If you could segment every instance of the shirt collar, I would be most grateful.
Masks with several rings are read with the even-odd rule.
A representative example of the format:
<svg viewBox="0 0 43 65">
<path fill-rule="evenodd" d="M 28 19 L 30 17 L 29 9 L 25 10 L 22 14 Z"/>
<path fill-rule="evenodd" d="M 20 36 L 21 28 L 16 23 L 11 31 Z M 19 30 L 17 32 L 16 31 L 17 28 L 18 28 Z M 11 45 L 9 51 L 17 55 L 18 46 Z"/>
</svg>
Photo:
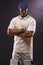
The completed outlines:
<svg viewBox="0 0 43 65">
<path fill-rule="evenodd" d="M 20 19 L 24 19 L 24 20 L 28 18 L 29 16 L 28 14 L 26 17 L 22 18 L 20 14 L 19 17 Z"/>
</svg>

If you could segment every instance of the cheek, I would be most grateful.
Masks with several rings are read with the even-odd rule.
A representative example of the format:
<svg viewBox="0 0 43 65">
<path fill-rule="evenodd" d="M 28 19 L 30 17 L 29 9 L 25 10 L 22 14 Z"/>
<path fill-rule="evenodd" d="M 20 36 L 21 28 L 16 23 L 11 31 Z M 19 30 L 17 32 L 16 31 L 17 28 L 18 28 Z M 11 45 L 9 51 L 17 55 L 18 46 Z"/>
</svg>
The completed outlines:
<svg viewBox="0 0 43 65">
<path fill-rule="evenodd" d="M 23 12 L 20 12 L 21 15 L 23 15 Z"/>
<path fill-rule="evenodd" d="M 20 12 L 21 15 L 24 13 Z"/>
</svg>

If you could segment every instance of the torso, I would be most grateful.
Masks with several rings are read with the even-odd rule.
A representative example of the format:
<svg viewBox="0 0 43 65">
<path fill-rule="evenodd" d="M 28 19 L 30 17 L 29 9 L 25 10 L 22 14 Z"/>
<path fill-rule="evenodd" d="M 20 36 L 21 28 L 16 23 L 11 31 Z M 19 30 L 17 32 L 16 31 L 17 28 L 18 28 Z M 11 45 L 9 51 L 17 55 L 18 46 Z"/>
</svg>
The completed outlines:
<svg viewBox="0 0 43 65">
<path fill-rule="evenodd" d="M 13 55 L 15 52 L 24 53 L 29 53 L 31 56 L 33 53 L 33 36 L 28 38 L 23 38 L 16 36 L 14 36 L 14 42 L 13 51 Z M 23 19 L 19 18 L 21 16 L 19 16 L 15 18 L 15 28 L 19 29 L 26 28 L 30 25 L 29 24 L 33 23 L 32 22 L 31 16 L 26 16 L 28 17 Z"/>
</svg>

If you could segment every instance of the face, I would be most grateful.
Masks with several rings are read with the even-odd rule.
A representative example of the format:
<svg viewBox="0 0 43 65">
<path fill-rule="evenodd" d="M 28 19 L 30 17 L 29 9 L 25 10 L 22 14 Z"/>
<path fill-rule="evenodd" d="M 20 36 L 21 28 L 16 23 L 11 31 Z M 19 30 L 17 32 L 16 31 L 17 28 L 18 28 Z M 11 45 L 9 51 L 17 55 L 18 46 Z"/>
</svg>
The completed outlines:
<svg viewBox="0 0 43 65">
<path fill-rule="evenodd" d="M 23 9 L 19 8 L 21 9 L 18 11 L 20 11 L 20 15 L 23 17 L 25 17 L 28 13 L 28 9 Z"/>
</svg>

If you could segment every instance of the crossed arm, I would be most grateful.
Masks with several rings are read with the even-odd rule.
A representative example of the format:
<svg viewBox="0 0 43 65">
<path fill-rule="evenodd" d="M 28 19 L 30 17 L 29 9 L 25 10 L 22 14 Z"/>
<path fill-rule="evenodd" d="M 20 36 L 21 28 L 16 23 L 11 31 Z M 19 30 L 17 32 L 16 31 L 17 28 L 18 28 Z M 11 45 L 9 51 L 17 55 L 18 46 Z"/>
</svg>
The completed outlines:
<svg viewBox="0 0 43 65">
<path fill-rule="evenodd" d="M 22 38 L 27 37 L 31 37 L 33 35 L 33 31 L 27 31 L 23 32 L 22 30 L 18 29 L 9 29 L 8 27 L 7 32 L 7 34 L 10 35 L 16 35 L 20 37 L 24 37 Z"/>
</svg>

